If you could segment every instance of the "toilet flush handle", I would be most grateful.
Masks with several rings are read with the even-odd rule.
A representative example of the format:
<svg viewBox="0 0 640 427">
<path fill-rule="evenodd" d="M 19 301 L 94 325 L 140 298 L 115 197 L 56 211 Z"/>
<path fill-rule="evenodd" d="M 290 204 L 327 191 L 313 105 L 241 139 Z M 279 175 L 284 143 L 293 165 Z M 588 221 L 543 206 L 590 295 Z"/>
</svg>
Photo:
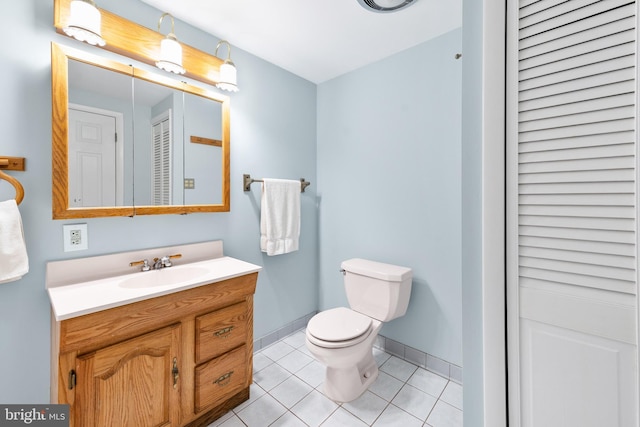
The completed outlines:
<svg viewBox="0 0 640 427">
<path fill-rule="evenodd" d="M 340 269 L 339 272 L 340 272 L 344 275 L 346 275 L 346 270 L 344 269 Z"/>
</svg>

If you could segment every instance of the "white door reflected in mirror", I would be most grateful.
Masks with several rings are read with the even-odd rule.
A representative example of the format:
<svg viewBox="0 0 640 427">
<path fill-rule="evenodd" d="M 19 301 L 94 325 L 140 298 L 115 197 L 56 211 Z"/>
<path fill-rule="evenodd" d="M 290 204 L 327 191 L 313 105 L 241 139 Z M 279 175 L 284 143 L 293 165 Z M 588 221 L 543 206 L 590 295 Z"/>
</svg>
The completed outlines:
<svg viewBox="0 0 640 427">
<path fill-rule="evenodd" d="M 69 202 L 71 207 L 94 207 L 123 206 L 122 181 L 122 153 L 118 153 L 117 140 L 119 134 L 118 129 L 122 127 L 122 115 L 118 113 L 95 109 L 78 105 L 69 106 Z"/>
</svg>

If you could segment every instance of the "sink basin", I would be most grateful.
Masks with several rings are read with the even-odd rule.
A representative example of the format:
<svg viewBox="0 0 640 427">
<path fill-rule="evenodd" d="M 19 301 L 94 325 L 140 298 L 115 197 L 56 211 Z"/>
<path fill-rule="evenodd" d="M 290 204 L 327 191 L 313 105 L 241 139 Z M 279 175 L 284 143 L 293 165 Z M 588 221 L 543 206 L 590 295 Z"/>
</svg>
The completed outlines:
<svg viewBox="0 0 640 427">
<path fill-rule="evenodd" d="M 186 282 L 194 281 L 209 272 L 210 270 L 206 268 L 194 266 L 177 266 L 175 267 L 170 267 L 159 270 L 154 270 L 146 272 L 140 272 L 120 282 L 119 286 L 125 288 L 146 288 L 176 284 Z"/>
</svg>

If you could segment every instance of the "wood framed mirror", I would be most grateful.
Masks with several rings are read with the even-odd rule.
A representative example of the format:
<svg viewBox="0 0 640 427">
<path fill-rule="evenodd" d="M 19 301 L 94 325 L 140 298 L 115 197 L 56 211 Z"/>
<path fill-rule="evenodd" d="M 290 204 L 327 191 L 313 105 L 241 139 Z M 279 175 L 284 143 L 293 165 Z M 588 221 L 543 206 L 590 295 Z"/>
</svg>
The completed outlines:
<svg viewBox="0 0 640 427">
<path fill-rule="evenodd" d="M 230 110 L 227 96 L 156 73 L 57 44 L 52 42 L 52 105 L 53 219 L 59 219 L 208 212 L 226 212 L 230 210 L 229 178 L 229 120 Z"/>
</svg>

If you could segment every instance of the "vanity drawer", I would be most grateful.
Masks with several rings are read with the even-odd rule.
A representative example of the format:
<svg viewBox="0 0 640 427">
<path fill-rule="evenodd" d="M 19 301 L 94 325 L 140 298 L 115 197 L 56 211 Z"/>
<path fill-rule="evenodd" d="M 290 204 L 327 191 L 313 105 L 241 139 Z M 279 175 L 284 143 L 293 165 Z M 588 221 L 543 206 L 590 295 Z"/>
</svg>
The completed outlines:
<svg viewBox="0 0 640 427">
<path fill-rule="evenodd" d="M 247 338 L 248 304 L 244 301 L 196 318 L 196 351 L 195 355 L 196 363 L 200 363 L 207 360 L 220 355 L 245 343 Z"/>
<path fill-rule="evenodd" d="M 243 346 L 195 368 L 195 412 L 197 413 L 215 404 L 220 402 L 247 387 L 247 346 Z"/>
</svg>

